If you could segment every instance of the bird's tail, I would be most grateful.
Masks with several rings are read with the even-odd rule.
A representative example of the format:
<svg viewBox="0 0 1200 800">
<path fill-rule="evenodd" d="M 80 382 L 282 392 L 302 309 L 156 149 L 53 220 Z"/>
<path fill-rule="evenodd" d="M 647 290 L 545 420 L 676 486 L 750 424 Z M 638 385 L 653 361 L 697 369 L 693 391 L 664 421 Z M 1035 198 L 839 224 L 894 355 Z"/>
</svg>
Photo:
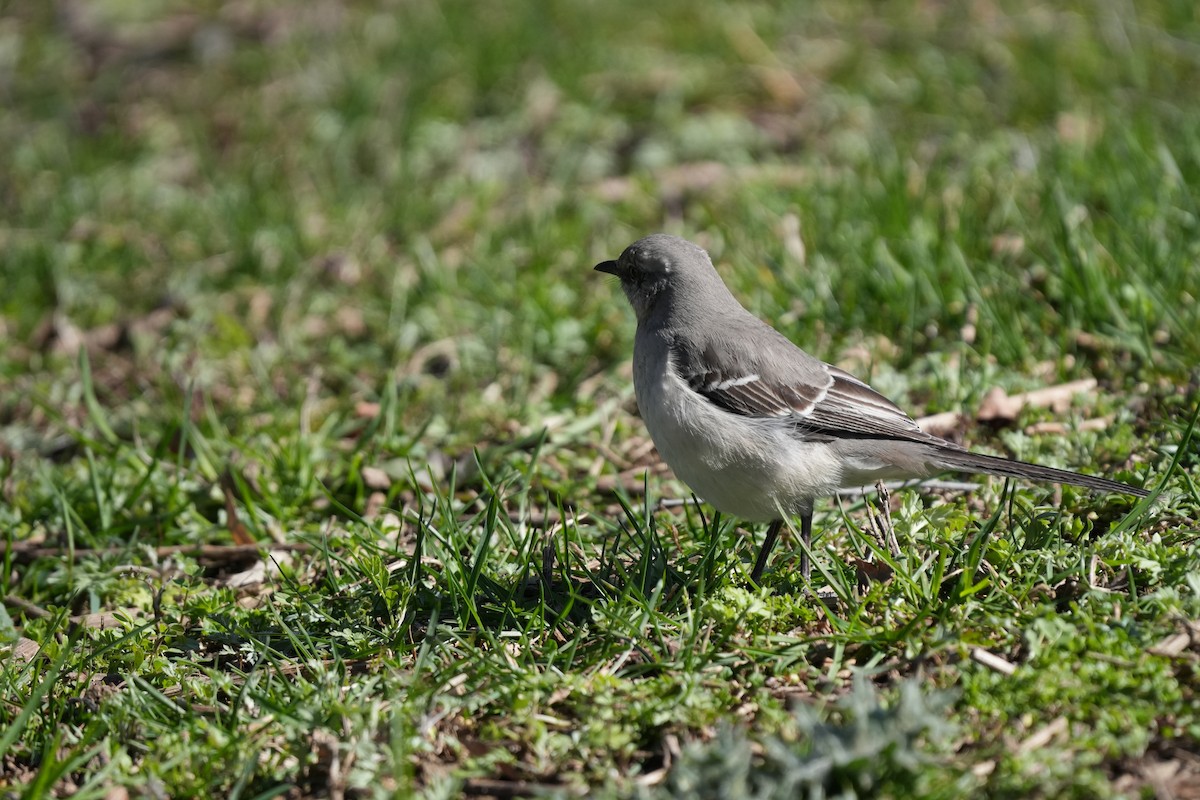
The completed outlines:
<svg viewBox="0 0 1200 800">
<path fill-rule="evenodd" d="M 1150 492 L 1114 480 L 998 457 L 949 448 L 938 448 L 938 460 L 947 470 L 989 474 L 1030 480 L 1071 484 L 1103 492 L 1119 493 L 1141 497 L 1147 496 Z"/>
</svg>

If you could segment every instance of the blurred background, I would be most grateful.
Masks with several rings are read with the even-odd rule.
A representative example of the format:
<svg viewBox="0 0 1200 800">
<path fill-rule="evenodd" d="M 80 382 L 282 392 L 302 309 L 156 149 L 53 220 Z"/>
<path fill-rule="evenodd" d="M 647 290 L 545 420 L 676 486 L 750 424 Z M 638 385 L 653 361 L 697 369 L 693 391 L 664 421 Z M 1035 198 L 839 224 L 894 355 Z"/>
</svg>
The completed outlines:
<svg viewBox="0 0 1200 800">
<path fill-rule="evenodd" d="M 661 4 L 573 2 L 305 3 L 67 0 L 51 3 L 4 2 L 0 23 L 0 326 L 5 336 L 3 412 L 10 426 L 29 419 L 31 382 L 49 394 L 81 343 L 95 352 L 101 397 L 119 427 L 197 390 L 236 426 L 255 412 L 276 415 L 308 398 L 327 411 L 353 399 L 376 400 L 393 377 L 403 394 L 406 423 L 458 446 L 537 426 L 548 414 L 590 405 L 582 381 L 629 358 L 633 321 L 615 287 L 589 270 L 643 234 L 664 229 L 700 240 L 743 301 L 814 352 L 872 374 L 878 360 L 909 368 L 938 351 L 981 371 L 964 386 L 940 364 L 951 404 L 969 401 L 991 378 L 988 365 L 1069 375 L 1083 358 L 1090 373 L 1122 383 L 1148 368 L 1180 378 L 1194 372 L 1200 327 L 1196 324 L 1198 27 L 1194 3 L 856 2 Z M 903 394 L 910 387 L 883 372 L 881 388 Z"/>
</svg>

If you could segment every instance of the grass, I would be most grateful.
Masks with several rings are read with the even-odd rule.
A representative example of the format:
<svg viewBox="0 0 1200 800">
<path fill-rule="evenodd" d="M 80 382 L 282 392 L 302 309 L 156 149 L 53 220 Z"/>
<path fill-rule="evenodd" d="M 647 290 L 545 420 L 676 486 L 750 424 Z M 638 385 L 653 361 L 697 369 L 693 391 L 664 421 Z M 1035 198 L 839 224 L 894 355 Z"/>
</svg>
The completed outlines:
<svg viewBox="0 0 1200 800">
<path fill-rule="evenodd" d="M 587 4 L 149 3 L 11 4 L 0 19 L 0 470 L 0 792 L 6 797 L 215 796 L 246 797 L 461 795 L 1039 797 L 1191 796 L 1200 782 L 1197 412 L 1200 353 L 1200 22 L 1191 3 L 793 4 Z M 889 509 L 900 555 L 877 542 L 868 503 L 854 498 L 819 505 L 812 590 L 799 579 L 795 538 L 779 549 L 759 590 L 747 580 L 761 530 L 747 531 L 696 502 L 658 466 L 635 410 L 629 368 L 634 322 L 617 288 L 589 269 L 644 233 L 665 228 L 704 243 L 740 299 L 806 348 L 863 376 L 915 414 L 965 410 L 964 441 L 974 448 L 1108 475 L 1156 490 L 1152 502 L 982 480 L 974 492 L 894 491 Z M 1008 424 L 972 421 L 989 390 L 1022 391 L 1089 376 L 1100 388 L 1063 411 L 1028 409 Z"/>
</svg>

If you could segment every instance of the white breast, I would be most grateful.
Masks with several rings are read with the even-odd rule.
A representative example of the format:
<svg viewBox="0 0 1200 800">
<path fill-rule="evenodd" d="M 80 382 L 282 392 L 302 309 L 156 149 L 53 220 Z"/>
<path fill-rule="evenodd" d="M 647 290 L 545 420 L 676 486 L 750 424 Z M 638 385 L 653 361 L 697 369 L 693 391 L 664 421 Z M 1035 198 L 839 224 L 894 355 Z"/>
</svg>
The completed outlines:
<svg viewBox="0 0 1200 800">
<path fill-rule="evenodd" d="M 639 409 L 658 451 L 680 480 L 703 499 L 725 513 L 750 521 L 769 521 L 811 506 L 814 498 L 831 494 L 840 486 L 841 462 L 827 444 L 804 442 L 789 435 L 784 419 L 754 419 L 725 411 L 691 390 L 671 369 L 666 345 L 661 346 L 662 357 L 654 357 L 656 341 L 644 342 L 640 336 L 635 351 L 634 379 Z"/>
</svg>

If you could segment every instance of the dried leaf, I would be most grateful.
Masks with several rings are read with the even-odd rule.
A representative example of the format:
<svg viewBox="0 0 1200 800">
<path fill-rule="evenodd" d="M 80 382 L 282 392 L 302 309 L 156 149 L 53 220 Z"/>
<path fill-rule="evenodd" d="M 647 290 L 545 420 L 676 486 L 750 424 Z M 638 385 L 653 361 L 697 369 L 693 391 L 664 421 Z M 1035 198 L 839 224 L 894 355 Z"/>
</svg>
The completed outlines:
<svg viewBox="0 0 1200 800">
<path fill-rule="evenodd" d="M 3 649 L 8 651 L 7 656 L 12 662 L 22 664 L 27 663 L 37 655 L 40 649 L 39 643 L 31 639 L 21 636 L 15 643 Z"/>
<path fill-rule="evenodd" d="M 1079 394 L 1093 395 L 1097 385 L 1096 379 L 1084 379 L 1015 395 L 1009 396 L 999 387 L 993 388 L 984 398 L 976 415 L 979 421 L 995 421 L 1012 422 L 1026 406 L 1037 408 L 1049 408 L 1057 413 L 1062 413 L 1069 409 L 1073 398 Z"/>
<path fill-rule="evenodd" d="M 919 427 L 924 431 L 943 438 L 949 438 L 961 430 L 964 422 L 964 417 L 960 412 L 949 411 L 923 417 L 916 420 Z"/>
<path fill-rule="evenodd" d="M 71 622 L 85 628 L 91 629 L 104 630 L 122 628 L 126 620 L 136 618 L 141 615 L 140 609 L 132 608 L 100 612 L 71 617 Z"/>
<path fill-rule="evenodd" d="M 1066 435 L 1073 430 L 1086 431 L 1100 431 L 1106 429 L 1112 420 L 1111 416 L 1084 420 L 1076 426 L 1069 426 L 1061 422 L 1045 421 L 1029 425 L 1024 429 L 1027 434 L 1034 435 Z"/>
<path fill-rule="evenodd" d="M 236 505 L 232 474 L 227 468 L 221 478 L 221 486 L 224 497 L 225 507 L 227 518 L 227 525 L 234 543 L 238 545 L 253 545 L 256 541 L 247 528 L 240 520 Z"/>
<path fill-rule="evenodd" d="M 1167 657 L 1176 657 L 1183 653 L 1188 647 L 1191 642 L 1191 638 L 1189 634 L 1181 632 L 1169 635 L 1147 650 L 1152 654 Z"/>
<path fill-rule="evenodd" d="M 287 551 L 281 550 L 272 550 L 265 556 L 260 558 L 244 570 L 229 575 L 224 582 L 229 587 L 242 589 L 251 588 L 262 584 L 270 577 L 278 574 L 280 565 L 290 563 L 291 557 Z"/>
<path fill-rule="evenodd" d="M 382 469 L 374 466 L 364 466 L 360 473 L 364 483 L 369 488 L 375 490 L 387 490 L 392 484 L 392 480 L 388 474 Z"/>
<path fill-rule="evenodd" d="M 873 583 L 885 582 L 893 576 L 893 570 L 890 566 L 882 562 L 874 563 L 855 558 L 851 561 L 857 572 L 857 582 L 860 587 L 866 587 Z"/>
</svg>

